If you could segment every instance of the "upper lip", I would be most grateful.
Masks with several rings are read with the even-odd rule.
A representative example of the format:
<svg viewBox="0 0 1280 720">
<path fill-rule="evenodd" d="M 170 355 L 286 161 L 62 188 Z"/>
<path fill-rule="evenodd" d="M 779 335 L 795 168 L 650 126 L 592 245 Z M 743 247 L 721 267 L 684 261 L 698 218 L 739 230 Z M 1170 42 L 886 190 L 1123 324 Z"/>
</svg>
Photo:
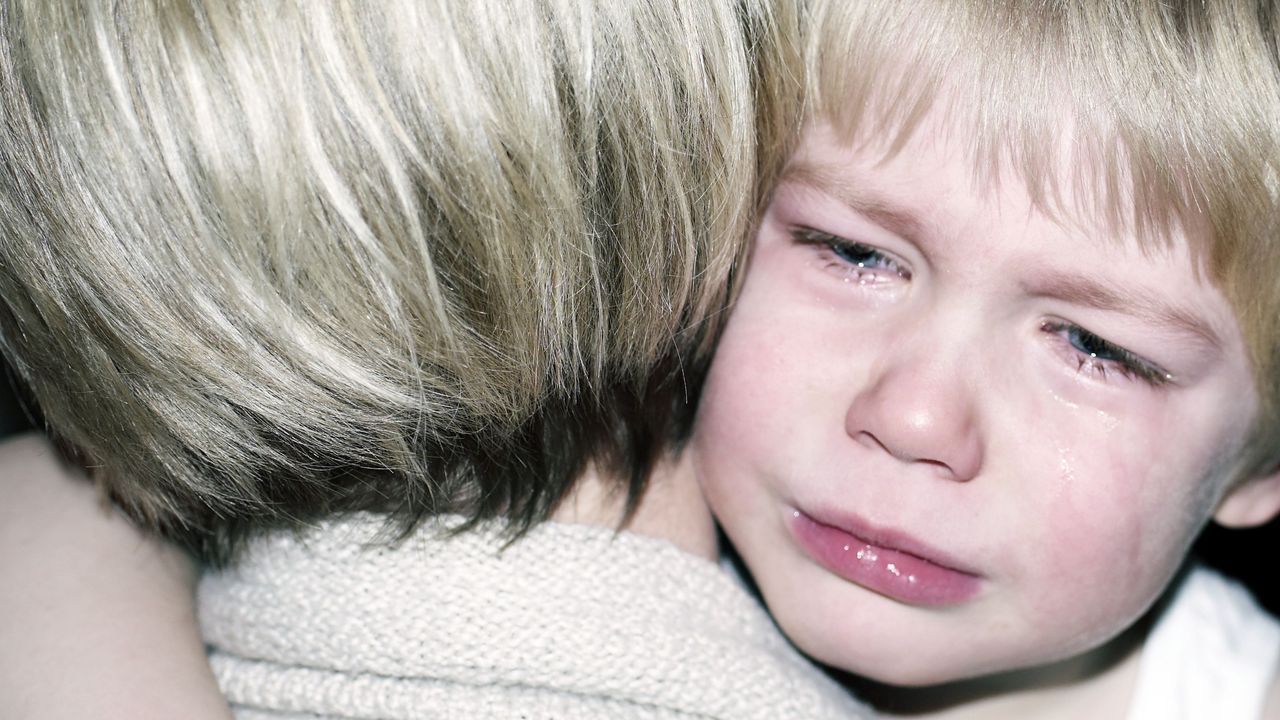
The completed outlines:
<svg viewBox="0 0 1280 720">
<path fill-rule="evenodd" d="M 835 528 L 849 534 L 870 545 L 911 555 L 935 565 L 980 578 L 981 573 L 968 564 L 949 553 L 934 547 L 903 531 L 891 528 L 879 526 L 855 515 L 824 509 L 813 511 L 796 508 L 815 522 Z"/>
</svg>

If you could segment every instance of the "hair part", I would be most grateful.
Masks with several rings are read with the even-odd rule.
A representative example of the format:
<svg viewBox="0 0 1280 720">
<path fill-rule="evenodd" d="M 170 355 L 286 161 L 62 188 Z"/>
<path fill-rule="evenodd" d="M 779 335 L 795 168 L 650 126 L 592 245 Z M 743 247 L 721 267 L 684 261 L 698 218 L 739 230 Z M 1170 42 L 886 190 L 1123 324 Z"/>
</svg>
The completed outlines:
<svg viewBox="0 0 1280 720">
<path fill-rule="evenodd" d="M 97 470 L 98 481 L 132 516 L 214 561 L 229 559 L 244 534 L 356 509 L 386 512 L 405 530 L 434 512 L 507 518 L 516 533 L 547 516 L 592 459 L 617 472 L 634 503 L 654 462 L 687 427 L 688 407 L 734 284 L 753 210 L 788 148 L 799 94 L 795 17 L 758 0 L 647 3 L 461 0 L 354 2 L 18 0 L 0 10 L 0 347 L 32 391 L 52 429 Z"/>
<path fill-rule="evenodd" d="M 888 155 L 899 152 L 931 111 L 968 134 L 976 183 L 997 183 L 1006 172 L 1025 185 L 1037 206 L 1051 216 L 1095 218 L 1154 252 L 1183 237 L 1199 267 L 1222 290 L 1236 312 L 1250 355 L 1262 407 L 1240 473 L 1248 475 L 1280 465 L 1280 281 L 1280 56 L 1280 14 L 1273 2 L 1250 0 L 1151 2 L 1010 2 L 1006 0 L 935 1 L 921 5 L 880 0 L 853 3 L 813 0 L 807 20 L 808 115 L 829 122 L 852 143 L 863 143 Z"/>
</svg>

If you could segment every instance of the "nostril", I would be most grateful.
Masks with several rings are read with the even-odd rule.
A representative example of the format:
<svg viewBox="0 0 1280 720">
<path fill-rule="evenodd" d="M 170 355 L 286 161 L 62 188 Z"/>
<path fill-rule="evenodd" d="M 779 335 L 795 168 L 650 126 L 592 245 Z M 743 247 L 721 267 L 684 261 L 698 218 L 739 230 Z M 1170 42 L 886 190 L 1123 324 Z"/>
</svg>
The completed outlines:
<svg viewBox="0 0 1280 720">
<path fill-rule="evenodd" d="M 938 460 L 926 459 L 918 459 L 914 461 L 923 465 L 930 466 L 935 469 L 946 478 L 950 479 L 956 476 L 956 472 L 951 466 L 944 462 Z"/>
<path fill-rule="evenodd" d="M 947 462 L 907 451 L 900 447 L 896 449 L 886 444 L 872 432 L 864 430 L 859 432 L 854 436 L 854 440 L 865 447 L 885 453 L 902 461 L 927 467 L 941 478 L 951 480 L 970 480 L 970 474 L 964 466 L 965 462 L 961 461 L 960 466 L 954 466 Z"/>
<path fill-rule="evenodd" d="M 863 430 L 858 432 L 854 437 L 855 441 L 872 449 L 876 449 L 894 455 L 892 451 L 871 432 Z"/>
</svg>

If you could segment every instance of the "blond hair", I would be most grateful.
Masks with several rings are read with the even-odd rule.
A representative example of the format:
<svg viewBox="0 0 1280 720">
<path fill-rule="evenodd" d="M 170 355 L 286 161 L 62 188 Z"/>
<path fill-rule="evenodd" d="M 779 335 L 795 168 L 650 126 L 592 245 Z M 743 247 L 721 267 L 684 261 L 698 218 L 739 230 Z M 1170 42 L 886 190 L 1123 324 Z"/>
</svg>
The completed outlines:
<svg viewBox="0 0 1280 720">
<path fill-rule="evenodd" d="M 1194 258 L 1231 301 L 1246 339 L 1262 404 L 1255 435 L 1239 470 L 1245 475 L 1280 463 L 1280 125 L 1280 16 L 1274 3 L 1244 0 L 1200 1 L 1109 0 L 1105 2 L 1009 2 L 1005 0 L 933 0 L 925 2 L 813 0 L 806 51 L 810 115 L 829 121 L 852 142 L 872 142 L 888 155 L 899 151 L 927 114 L 935 109 L 969 134 L 976 182 L 996 182 L 1010 168 L 1046 212 L 1082 212 L 1102 219 L 1152 248 L 1170 242 L 1178 228 L 1209 226 L 1211 233 L 1190 236 Z"/>
<path fill-rule="evenodd" d="M 0 7 L 0 347 L 31 389 L 52 428 L 95 466 L 109 493 L 137 518 L 216 561 L 227 558 L 244 532 L 350 510 L 381 510 L 408 524 L 437 511 L 507 517 L 518 530 L 547 516 L 589 459 L 621 473 L 634 500 L 653 461 L 687 425 L 686 396 L 695 388 L 744 253 L 742 241 L 761 192 L 786 151 L 798 89 L 794 17 L 756 0 L 630 3 L 595 0 L 179 1 L 15 0 Z"/>
</svg>

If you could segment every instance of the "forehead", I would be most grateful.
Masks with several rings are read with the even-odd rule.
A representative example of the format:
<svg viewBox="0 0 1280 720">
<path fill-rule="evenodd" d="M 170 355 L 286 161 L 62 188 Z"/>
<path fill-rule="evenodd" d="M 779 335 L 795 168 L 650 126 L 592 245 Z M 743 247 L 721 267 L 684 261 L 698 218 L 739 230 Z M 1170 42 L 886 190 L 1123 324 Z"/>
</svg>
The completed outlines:
<svg viewBox="0 0 1280 720">
<path fill-rule="evenodd" d="M 861 200 L 866 207 L 889 206 L 886 196 L 894 197 L 893 205 L 913 207 L 917 218 L 944 213 L 951 206 L 965 206 L 1007 223 L 1048 223 L 1086 243 L 1127 247 L 1152 256 L 1185 255 L 1193 272 L 1203 273 L 1214 242 L 1211 223 L 1205 213 L 1171 203 L 1159 211 L 1143 210 L 1134 194 L 1139 182 L 1115 163 L 1114 158 L 1101 158 L 1077 141 L 1079 133 L 1065 112 L 1061 131 L 1042 143 L 1032 166 L 1015 153 L 994 149 L 979 140 L 980 134 L 968 120 L 933 108 L 907 128 L 880 128 L 864 123 L 850 129 L 837 126 L 825 118 L 810 119 L 798 147 L 788 163 L 784 178 Z"/>
<path fill-rule="evenodd" d="M 1229 18 L 1243 7 L 1187 9 L 1197 29 L 1170 27 L 1160 3 L 1120 2 L 1101 14 L 1087 4 L 954 2 L 946 3 L 843 2 L 815 0 L 813 30 L 808 39 L 808 88 L 813 112 L 846 132 L 897 150 L 925 120 L 944 114 L 962 128 L 980 172 L 1014 172 L 1036 199 L 1052 207 L 1063 182 L 1074 203 L 1113 223 L 1132 226 L 1141 240 L 1161 241 L 1170 226 L 1207 210 L 1217 223 L 1233 213 L 1223 189 L 1256 184 L 1252 178 L 1271 144 L 1257 134 L 1242 143 L 1242 126 L 1271 127 L 1273 118 L 1230 104 L 1252 93 L 1240 93 L 1243 75 L 1275 75 L 1270 50 L 1257 54 L 1265 66 L 1244 71 L 1236 54 L 1218 58 L 1223 47 L 1211 39 L 1228 28 L 1235 35 L 1257 24 L 1256 18 Z M 1252 35 L 1233 51 L 1257 50 Z M 1226 96 L 1206 96 L 1207 87 L 1226 87 Z"/>
</svg>

